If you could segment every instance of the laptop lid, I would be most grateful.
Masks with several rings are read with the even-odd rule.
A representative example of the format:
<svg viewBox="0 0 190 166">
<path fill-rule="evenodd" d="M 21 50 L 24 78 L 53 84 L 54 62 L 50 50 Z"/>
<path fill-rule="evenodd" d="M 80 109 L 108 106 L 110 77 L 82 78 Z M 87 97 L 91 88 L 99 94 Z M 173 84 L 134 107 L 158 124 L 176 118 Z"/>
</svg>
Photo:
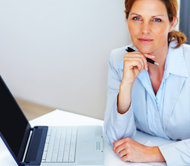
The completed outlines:
<svg viewBox="0 0 190 166">
<path fill-rule="evenodd" d="M 31 128 L 31 127 L 28 121 L 23 113 L 6 85 L 1 76 L 0 77 L 0 133 L 2 137 L 9 149 L 19 166 L 19 164 L 22 160 L 27 142 Z"/>
</svg>

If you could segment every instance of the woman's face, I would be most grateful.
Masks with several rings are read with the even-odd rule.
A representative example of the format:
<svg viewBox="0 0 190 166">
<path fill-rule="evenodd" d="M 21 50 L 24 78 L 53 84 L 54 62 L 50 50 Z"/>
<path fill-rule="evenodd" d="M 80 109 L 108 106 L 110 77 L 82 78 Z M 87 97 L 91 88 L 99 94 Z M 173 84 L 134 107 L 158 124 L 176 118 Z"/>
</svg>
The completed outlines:
<svg viewBox="0 0 190 166">
<path fill-rule="evenodd" d="M 133 5 L 129 13 L 128 19 L 127 20 L 128 24 L 128 28 L 131 36 L 131 39 L 134 45 L 140 52 L 145 53 L 152 53 L 155 51 L 161 50 L 167 48 L 168 48 L 168 34 L 173 28 L 174 23 L 176 19 L 175 17 L 172 23 L 169 20 L 166 7 L 164 3 L 160 0 L 136 0 L 133 4 Z"/>
</svg>

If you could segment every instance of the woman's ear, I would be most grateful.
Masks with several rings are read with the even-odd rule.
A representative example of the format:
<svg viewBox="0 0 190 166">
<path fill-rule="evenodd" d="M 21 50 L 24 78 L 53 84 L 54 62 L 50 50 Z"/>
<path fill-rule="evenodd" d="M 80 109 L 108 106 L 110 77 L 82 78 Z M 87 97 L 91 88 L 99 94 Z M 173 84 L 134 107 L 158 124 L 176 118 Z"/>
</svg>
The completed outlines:
<svg viewBox="0 0 190 166">
<path fill-rule="evenodd" d="M 177 24 L 176 21 L 177 21 L 177 17 L 175 17 L 174 15 L 173 20 L 172 22 L 170 22 L 170 29 L 169 32 L 171 32 L 175 26 Z M 176 24 L 175 24 L 176 23 Z"/>
</svg>

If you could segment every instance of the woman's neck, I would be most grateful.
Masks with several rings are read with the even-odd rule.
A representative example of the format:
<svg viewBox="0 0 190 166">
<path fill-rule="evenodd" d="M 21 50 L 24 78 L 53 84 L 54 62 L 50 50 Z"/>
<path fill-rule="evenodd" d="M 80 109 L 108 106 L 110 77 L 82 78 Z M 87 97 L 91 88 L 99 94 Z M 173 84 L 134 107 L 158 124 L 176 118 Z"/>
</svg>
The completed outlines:
<svg viewBox="0 0 190 166">
<path fill-rule="evenodd" d="M 151 55 L 155 56 L 154 62 L 155 61 L 159 64 L 158 66 L 150 63 L 148 65 L 148 71 L 152 85 L 155 95 L 156 95 L 162 81 L 164 73 L 166 59 L 168 52 L 168 47 L 163 48 L 158 50 L 155 50 Z"/>
</svg>

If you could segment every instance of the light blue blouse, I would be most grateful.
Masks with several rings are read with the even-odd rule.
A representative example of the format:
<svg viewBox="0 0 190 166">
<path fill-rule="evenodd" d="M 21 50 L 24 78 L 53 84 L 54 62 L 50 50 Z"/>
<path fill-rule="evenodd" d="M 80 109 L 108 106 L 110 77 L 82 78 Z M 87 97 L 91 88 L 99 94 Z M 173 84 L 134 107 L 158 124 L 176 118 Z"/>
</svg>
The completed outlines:
<svg viewBox="0 0 190 166">
<path fill-rule="evenodd" d="M 152 135 L 178 141 L 174 143 L 160 146 L 159 147 L 168 165 L 175 166 L 190 165 L 190 45 L 184 44 L 176 49 L 171 48 L 177 45 L 175 41 L 169 44 L 168 54 L 166 59 L 164 75 L 159 90 L 155 96 L 150 80 L 148 72 L 144 70 L 140 73 L 133 86 L 132 93 L 132 104 L 127 113 L 123 114 L 119 114 L 117 108 L 117 97 L 119 90 L 119 86 L 121 82 L 123 73 L 123 59 L 126 52 L 125 50 L 128 46 L 113 50 L 110 57 L 108 75 L 108 82 L 107 103 L 104 121 L 104 128 L 105 136 L 109 144 L 112 146 L 112 142 L 125 137 L 129 137 L 134 138 L 137 129 Z M 128 45 L 135 49 L 137 49 L 132 45 Z"/>
</svg>

